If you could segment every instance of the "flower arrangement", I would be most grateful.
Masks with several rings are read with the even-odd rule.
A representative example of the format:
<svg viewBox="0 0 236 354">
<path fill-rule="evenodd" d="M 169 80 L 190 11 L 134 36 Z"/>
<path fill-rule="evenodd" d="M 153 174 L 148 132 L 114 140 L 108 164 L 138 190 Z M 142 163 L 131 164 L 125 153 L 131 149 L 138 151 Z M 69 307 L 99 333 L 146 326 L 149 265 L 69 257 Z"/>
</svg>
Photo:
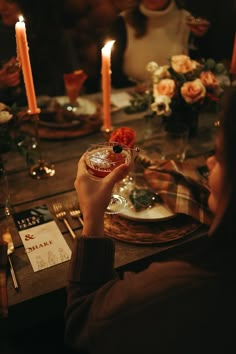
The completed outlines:
<svg viewBox="0 0 236 354">
<path fill-rule="evenodd" d="M 170 58 L 170 64 L 165 66 L 160 66 L 155 62 L 148 63 L 147 70 L 151 73 L 153 86 L 153 101 L 151 105 L 152 111 L 156 113 L 159 116 L 168 117 L 175 112 L 200 112 L 200 111 L 212 109 L 213 106 L 216 107 L 220 97 L 223 92 L 225 86 L 231 85 L 228 73 L 225 67 L 222 63 L 217 63 L 212 59 L 203 60 L 200 62 L 193 60 L 188 55 L 175 55 Z"/>
</svg>

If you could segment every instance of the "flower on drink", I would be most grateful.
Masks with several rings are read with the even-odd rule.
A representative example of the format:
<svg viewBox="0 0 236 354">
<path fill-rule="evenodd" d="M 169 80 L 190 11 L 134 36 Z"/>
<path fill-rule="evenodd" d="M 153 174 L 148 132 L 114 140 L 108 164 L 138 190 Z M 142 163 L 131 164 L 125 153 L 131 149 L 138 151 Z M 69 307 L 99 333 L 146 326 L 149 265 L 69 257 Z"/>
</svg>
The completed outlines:
<svg viewBox="0 0 236 354">
<path fill-rule="evenodd" d="M 135 141 L 136 133 L 132 128 L 124 126 L 116 129 L 112 132 L 110 138 L 109 137 L 109 142 L 114 142 L 118 143 L 123 144 L 131 148 L 134 146 Z"/>
<path fill-rule="evenodd" d="M 190 110 L 199 112 L 204 110 L 211 109 L 216 106 L 223 91 L 226 86 L 230 85 L 230 81 L 228 73 L 225 67 L 222 63 L 216 63 L 213 59 L 203 60 L 200 62 L 193 60 L 188 55 L 175 55 L 170 58 L 170 65 L 160 66 L 155 62 L 148 63 L 147 70 L 151 73 L 153 86 L 152 94 L 153 98 L 151 105 L 152 110 L 158 115 L 166 117 L 170 116 L 175 111 L 179 111 Z"/>
</svg>

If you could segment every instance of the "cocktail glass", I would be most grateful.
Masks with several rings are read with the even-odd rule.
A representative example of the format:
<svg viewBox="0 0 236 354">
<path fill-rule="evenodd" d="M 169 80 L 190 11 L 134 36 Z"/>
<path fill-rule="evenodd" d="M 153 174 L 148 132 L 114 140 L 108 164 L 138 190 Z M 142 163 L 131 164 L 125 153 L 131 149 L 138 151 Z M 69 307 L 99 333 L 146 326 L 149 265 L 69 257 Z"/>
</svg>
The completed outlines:
<svg viewBox="0 0 236 354">
<path fill-rule="evenodd" d="M 193 32 L 194 34 L 199 35 L 204 35 L 206 31 L 207 31 L 210 26 L 210 23 L 208 19 L 201 17 L 195 17 L 191 15 L 190 14 L 187 18 L 187 23 L 190 28 Z"/>
<path fill-rule="evenodd" d="M 127 146 L 119 143 L 113 142 L 107 142 L 105 143 L 92 145 L 87 151 L 85 155 L 85 161 L 88 171 L 94 178 L 98 180 L 103 178 L 109 174 L 113 170 L 118 166 L 124 163 L 130 165 L 131 161 L 131 149 Z M 116 214 L 122 211 L 126 206 L 128 202 L 126 198 L 118 192 L 116 190 L 116 186 L 115 186 L 112 194 L 110 202 L 106 211 L 107 214 Z"/>
<path fill-rule="evenodd" d="M 86 80 L 87 76 L 83 70 L 77 70 L 72 73 L 65 73 L 64 76 L 64 82 L 66 93 L 68 97 L 69 101 L 69 104 L 66 104 L 66 109 L 76 114 L 77 110 L 78 110 L 79 104 L 77 99 L 78 97 L 84 82 Z"/>
</svg>

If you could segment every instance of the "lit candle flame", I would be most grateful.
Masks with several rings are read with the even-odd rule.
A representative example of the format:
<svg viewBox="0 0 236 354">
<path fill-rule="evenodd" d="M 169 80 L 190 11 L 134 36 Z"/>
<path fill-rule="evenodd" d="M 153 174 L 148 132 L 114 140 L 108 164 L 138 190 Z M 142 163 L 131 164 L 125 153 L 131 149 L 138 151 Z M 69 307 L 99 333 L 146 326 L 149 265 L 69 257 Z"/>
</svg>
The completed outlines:
<svg viewBox="0 0 236 354">
<path fill-rule="evenodd" d="M 18 18 L 19 18 L 19 22 L 24 22 L 24 18 L 21 14 Z"/>
<path fill-rule="evenodd" d="M 114 40 L 107 42 L 102 49 L 103 49 L 103 53 L 106 55 L 109 55 L 113 45 L 115 42 L 115 40 Z"/>
</svg>

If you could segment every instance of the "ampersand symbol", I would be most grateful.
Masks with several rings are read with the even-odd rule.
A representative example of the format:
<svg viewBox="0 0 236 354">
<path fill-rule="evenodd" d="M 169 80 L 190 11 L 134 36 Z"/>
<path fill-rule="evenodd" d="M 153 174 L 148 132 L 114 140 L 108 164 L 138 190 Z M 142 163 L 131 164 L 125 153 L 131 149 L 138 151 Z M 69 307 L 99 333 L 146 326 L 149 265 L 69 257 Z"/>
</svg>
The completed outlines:
<svg viewBox="0 0 236 354">
<path fill-rule="evenodd" d="M 27 241 L 35 238 L 34 235 L 28 234 L 26 234 L 25 237 L 25 241 Z"/>
</svg>

